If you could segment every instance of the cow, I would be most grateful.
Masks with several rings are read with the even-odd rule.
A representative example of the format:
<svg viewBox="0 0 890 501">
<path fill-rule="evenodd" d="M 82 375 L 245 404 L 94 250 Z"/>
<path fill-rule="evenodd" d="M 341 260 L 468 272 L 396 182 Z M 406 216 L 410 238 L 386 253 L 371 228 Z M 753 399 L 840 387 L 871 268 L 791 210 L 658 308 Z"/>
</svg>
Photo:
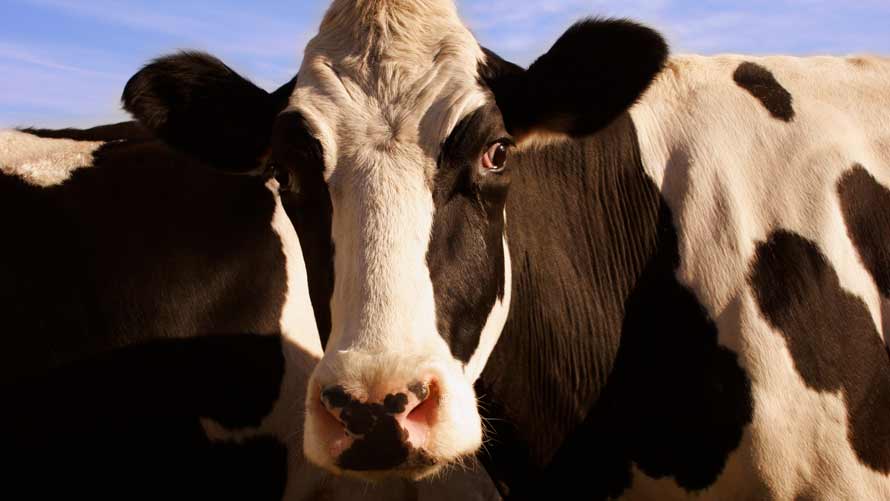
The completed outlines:
<svg viewBox="0 0 890 501">
<path fill-rule="evenodd" d="M 262 169 L 271 126 L 292 92 L 293 80 L 271 95 L 236 75 L 218 59 L 199 53 L 185 53 L 152 62 L 132 79 L 124 93 L 137 120 L 87 129 L 0 131 L 0 209 L 5 238 L 0 261 L 0 293 L 5 347 L 0 365 L 6 489 L 51 497 L 130 498 L 345 499 L 497 499 L 489 477 L 471 469 L 416 483 L 398 479 L 375 486 L 351 479 L 335 479 L 302 458 L 302 408 L 308 376 L 322 355 L 300 243 L 294 224 L 305 234 L 313 233 L 284 174 Z M 138 106 L 147 99 L 139 85 L 147 75 L 168 85 L 167 100 L 180 99 L 167 115 L 143 115 Z M 228 83 L 192 96 L 178 82 L 189 77 Z M 171 134 L 170 123 L 183 128 L 188 137 Z M 208 122 L 196 128 L 195 115 Z"/>
<path fill-rule="evenodd" d="M 890 362 L 886 340 L 888 300 L 888 122 L 890 62 L 876 57 L 826 58 L 668 56 L 666 41 L 654 30 L 626 20 L 590 19 L 575 24 L 526 70 L 480 46 L 448 0 L 334 0 L 306 51 L 290 102 L 274 121 L 266 165 L 287 175 L 319 229 L 303 246 L 322 249 L 307 258 L 308 284 L 325 350 L 306 387 L 305 454 L 330 472 L 364 478 L 425 477 L 480 450 L 482 459 L 504 495 L 540 499 L 561 489 L 589 499 L 884 499 L 890 497 Z M 157 114 L 169 107 L 159 98 Z"/>
</svg>

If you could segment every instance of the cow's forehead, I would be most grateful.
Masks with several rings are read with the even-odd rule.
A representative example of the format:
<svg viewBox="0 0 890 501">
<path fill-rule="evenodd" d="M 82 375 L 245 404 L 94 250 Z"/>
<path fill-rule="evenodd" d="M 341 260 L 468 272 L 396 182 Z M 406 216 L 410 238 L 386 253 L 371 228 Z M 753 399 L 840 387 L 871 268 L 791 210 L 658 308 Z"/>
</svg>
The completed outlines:
<svg viewBox="0 0 890 501">
<path fill-rule="evenodd" d="M 324 147 L 326 169 L 331 170 L 341 160 L 396 157 L 426 158 L 425 164 L 435 162 L 441 144 L 459 121 L 489 101 L 489 94 L 480 83 L 477 69 L 486 56 L 473 36 L 458 18 L 451 2 L 370 2 L 335 2 L 326 16 L 316 37 L 308 43 L 290 109 L 300 111 Z M 416 8 L 421 4 L 429 4 L 427 12 Z"/>
</svg>

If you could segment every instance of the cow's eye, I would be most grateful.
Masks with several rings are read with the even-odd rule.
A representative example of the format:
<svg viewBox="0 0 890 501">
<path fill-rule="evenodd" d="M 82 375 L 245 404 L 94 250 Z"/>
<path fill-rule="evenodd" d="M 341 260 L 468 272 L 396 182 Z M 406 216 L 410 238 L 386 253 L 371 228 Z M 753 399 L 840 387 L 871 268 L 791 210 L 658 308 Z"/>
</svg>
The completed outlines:
<svg viewBox="0 0 890 501">
<path fill-rule="evenodd" d="M 273 178 L 279 183 L 279 192 L 287 191 L 291 191 L 294 189 L 292 176 L 288 169 L 285 167 L 273 162 L 269 162 L 266 167 L 266 171 L 265 175 L 269 178 Z"/>
<path fill-rule="evenodd" d="M 506 166 L 508 157 L 508 144 L 504 142 L 500 141 L 492 144 L 484 154 L 482 158 L 482 167 L 484 171 L 497 173 L 503 171 Z"/>
</svg>

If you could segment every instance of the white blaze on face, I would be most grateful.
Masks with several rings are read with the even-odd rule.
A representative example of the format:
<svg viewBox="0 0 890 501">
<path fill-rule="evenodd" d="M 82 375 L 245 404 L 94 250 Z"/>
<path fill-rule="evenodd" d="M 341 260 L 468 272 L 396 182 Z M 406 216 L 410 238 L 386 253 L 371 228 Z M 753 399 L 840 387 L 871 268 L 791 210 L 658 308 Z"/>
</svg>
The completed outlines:
<svg viewBox="0 0 890 501">
<path fill-rule="evenodd" d="M 506 238 L 503 242 L 504 262 L 504 295 L 502 299 L 497 299 L 482 330 L 478 345 L 471 358 L 465 368 L 465 376 L 470 381 L 475 381 L 481 374 L 500 336 L 507 319 L 511 302 L 512 286 L 512 277 L 511 258 Z"/>
<path fill-rule="evenodd" d="M 279 321 L 281 334 L 285 341 L 311 357 L 320 358 L 322 354 L 321 344 L 309 293 L 306 267 L 300 242 L 294 227 L 285 210 L 278 192 L 280 187 L 276 180 L 270 179 L 266 185 L 272 193 L 276 204 L 271 225 L 274 231 L 281 241 L 282 251 L 285 257 L 285 270 L 287 277 L 287 292 Z M 308 374 L 312 367 L 303 367 L 301 372 Z"/>
<path fill-rule="evenodd" d="M 202 418 L 201 423 L 208 438 L 215 442 L 239 443 L 258 436 L 272 435 L 288 447 L 288 478 L 284 499 L 292 499 L 306 486 L 301 483 L 306 474 L 302 450 L 301 417 L 297 412 L 305 399 L 306 384 L 315 365 L 323 354 L 308 289 L 308 281 L 305 264 L 299 239 L 281 201 L 278 182 L 272 179 L 266 185 L 275 201 L 275 209 L 271 222 L 272 229 L 281 241 L 281 249 L 284 256 L 287 290 L 279 321 L 285 365 L 278 398 L 269 414 L 262 421 L 259 427 L 233 430 L 226 428 L 212 419 Z"/>
<path fill-rule="evenodd" d="M 333 349 L 381 352 L 419 349 L 411 345 L 419 341 L 415 333 L 436 333 L 433 290 L 425 260 L 433 214 L 433 202 L 422 172 L 416 172 L 426 164 L 419 155 L 409 155 L 409 145 L 404 152 L 414 165 L 395 162 L 383 155 L 373 158 L 353 160 L 350 168 L 337 169 L 329 183 L 334 211 L 332 226 L 335 255 L 335 286 L 332 301 L 333 325 L 330 343 Z"/>
<path fill-rule="evenodd" d="M 308 45 L 290 109 L 303 115 L 324 149 L 325 171 L 333 208 L 332 231 L 335 285 L 331 302 L 332 330 L 324 358 L 313 376 L 307 400 L 306 454 L 315 462 L 336 471 L 334 448 L 324 439 L 313 411 L 318 389 L 337 384 L 359 399 L 379 399 L 387 392 L 404 391 L 405 385 L 418 380 L 435 379 L 440 394 L 437 421 L 424 448 L 431 457 L 446 461 L 475 451 L 481 443 L 481 424 L 472 387 L 505 321 L 509 295 L 495 305 L 480 343 L 479 355 L 466 367 L 452 355 L 447 342 L 438 331 L 434 290 L 427 259 L 435 211 L 431 189 L 442 144 L 458 122 L 491 99 L 479 84 L 477 68 L 484 55 L 474 38 L 459 20 L 451 1 L 360 1 L 335 1 L 315 38 Z"/>
<path fill-rule="evenodd" d="M 46 187 L 61 184 L 68 179 L 75 170 L 92 165 L 94 152 L 105 142 L 95 141 L 78 141 L 67 139 L 49 139 L 14 130 L 0 131 L 0 172 L 6 175 L 19 177 L 29 184 L 40 187 Z"/>
</svg>

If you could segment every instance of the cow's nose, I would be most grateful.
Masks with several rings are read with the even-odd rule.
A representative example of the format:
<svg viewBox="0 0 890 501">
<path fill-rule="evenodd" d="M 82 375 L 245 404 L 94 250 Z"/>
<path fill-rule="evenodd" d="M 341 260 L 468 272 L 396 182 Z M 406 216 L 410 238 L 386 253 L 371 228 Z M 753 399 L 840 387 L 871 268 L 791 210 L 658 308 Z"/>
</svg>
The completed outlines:
<svg viewBox="0 0 890 501">
<path fill-rule="evenodd" d="M 435 382 L 418 382 L 407 385 L 398 391 L 380 392 L 369 391 L 368 395 L 383 394 L 383 398 L 360 400 L 338 385 L 328 386 L 321 391 L 320 399 L 325 408 L 343 427 L 345 433 L 349 438 L 348 443 L 344 443 L 336 463 L 343 469 L 362 471 L 391 469 L 403 463 L 413 451 L 422 450 L 428 439 L 430 430 L 435 423 L 438 404 L 438 392 Z"/>
</svg>

